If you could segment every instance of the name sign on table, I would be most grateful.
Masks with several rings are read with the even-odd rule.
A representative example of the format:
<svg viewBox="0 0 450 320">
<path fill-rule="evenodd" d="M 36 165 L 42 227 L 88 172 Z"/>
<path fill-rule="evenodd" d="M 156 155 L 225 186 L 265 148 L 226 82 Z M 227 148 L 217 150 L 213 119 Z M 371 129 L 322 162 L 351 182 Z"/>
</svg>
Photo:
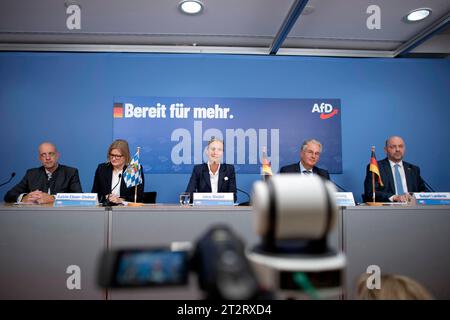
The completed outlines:
<svg viewBox="0 0 450 320">
<path fill-rule="evenodd" d="M 336 204 L 339 206 L 346 207 L 351 206 L 355 206 L 355 201 L 352 192 L 336 192 L 335 194 Z"/>
<path fill-rule="evenodd" d="M 416 203 L 420 205 L 450 205 L 450 192 L 446 192 L 440 193 L 432 192 L 434 193 L 414 193 L 414 198 L 416 199 Z"/>
<path fill-rule="evenodd" d="M 98 198 L 97 193 L 59 193 L 55 196 L 54 207 L 79 206 L 98 206 Z"/>
<path fill-rule="evenodd" d="M 198 205 L 211 206 L 233 206 L 234 204 L 234 194 L 232 193 L 194 193 L 193 196 L 193 204 L 194 206 Z"/>
</svg>

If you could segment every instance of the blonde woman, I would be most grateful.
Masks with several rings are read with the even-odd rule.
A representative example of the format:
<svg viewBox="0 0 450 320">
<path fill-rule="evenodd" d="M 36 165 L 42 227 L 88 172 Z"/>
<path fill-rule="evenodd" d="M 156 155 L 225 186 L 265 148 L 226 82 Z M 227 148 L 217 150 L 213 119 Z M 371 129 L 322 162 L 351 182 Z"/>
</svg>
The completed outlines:
<svg viewBox="0 0 450 320">
<path fill-rule="evenodd" d="M 107 154 L 107 162 L 99 164 L 95 174 L 92 192 L 98 194 L 99 201 L 103 203 L 108 202 L 111 204 L 123 204 L 123 201 L 134 202 L 135 187 L 127 188 L 126 184 L 123 178 L 124 173 L 131 159 L 128 143 L 125 140 L 117 139 L 109 146 Z M 143 202 L 144 184 L 144 178 L 142 166 L 141 167 L 142 184 L 137 186 L 137 202 Z"/>
<path fill-rule="evenodd" d="M 234 192 L 234 199 L 236 202 L 236 183 L 235 170 L 233 165 L 225 164 L 221 164 L 224 150 L 224 145 L 223 141 L 215 138 L 212 138 L 208 143 L 206 151 L 208 158 L 208 162 L 194 166 L 192 174 L 188 185 L 186 191 L 191 193 L 196 192 L 211 192 L 215 193 L 220 192 Z"/>
</svg>

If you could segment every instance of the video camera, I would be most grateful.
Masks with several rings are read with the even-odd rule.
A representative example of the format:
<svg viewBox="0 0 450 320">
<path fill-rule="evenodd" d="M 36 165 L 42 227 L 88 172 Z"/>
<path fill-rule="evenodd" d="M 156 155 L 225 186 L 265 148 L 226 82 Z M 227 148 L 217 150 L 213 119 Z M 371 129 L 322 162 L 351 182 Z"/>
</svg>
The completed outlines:
<svg viewBox="0 0 450 320">
<path fill-rule="evenodd" d="M 274 176 L 266 181 L 259 181 L 254 184 L 252 196 L 254 229 L 261 238 L 261 244 L 248 249 L 238 236 L 226 225 L 219 225 L 211 228 L 195 242 L 194 248 L 167 247 L 140 249 L 129 249 L 105 252 L 102 259 L 99 275 L 99 284 L 105 288 L 183 286 L 188 285 L 189 271 L 197 274 L 199 288 L 205 293 L 206 299 L 231 299 L 235 300 L 254 299 L 311 298 L 315 299 L 338 298 L 342 293 L 343 271 L 346 263 L 345 256 L 329 247 L 327 239 L 328 235 L 335 225 L 337 212 L 334 196 L 334 185 L 315 176 L 308 177 L 296 174 L 285 174 Z"/>
<path fill-rule="evenodd" d="M 249 262 L 245 256 L 245 247 L 242 241 L 232 231 L 228 226 L 218 225 L 209 229 L 196 243 L 195 248 L 191 248 L 176 243 L 172 246 L 135 249 L 124 249 L 104 252 L 101 260 L 98 279 L 101 287 L 108 288 L 155 287 L 178 286 L 188 286 L 189 273 L 193 272 L 197 274 L 199 288 L 204 292 L 207 299 L 242 300 L 257 298 L 260 293 L 257 281 Z"/>
<path fill-rule="evenodd" d="M 324 180 L 317 176 L 307 176 L 295 174 L 284 174 L 275 176 L 266 181 L 259 181 L 254 184 L 252 197 L 254 229 L 261 238 L 262 243 L 248 250 L 247 255 L 249 259 L 254 265 L 259 274 L 260 284 L 267 289 L 277 293 L 277 298 L 289 298 L 338 299 L 342 294 L 343 271 L 346 263 L 345 255 L 328 246 L 328 236 L 336 224 L 337 209 L 336 202 L 334 198 L 335 188 L 331 182 Z"/>
</svg>

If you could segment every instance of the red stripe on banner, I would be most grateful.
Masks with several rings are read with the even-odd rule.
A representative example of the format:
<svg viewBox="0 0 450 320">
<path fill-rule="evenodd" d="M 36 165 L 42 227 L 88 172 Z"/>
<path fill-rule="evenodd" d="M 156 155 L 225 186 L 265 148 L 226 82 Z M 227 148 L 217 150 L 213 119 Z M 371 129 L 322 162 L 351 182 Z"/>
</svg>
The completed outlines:
<svg viewBox="0 0 450 320">
<path fill-rule="evenodd" d="M 338 113 L 338 109 L 333 110 L 331 113 L 326 114 L 322 113 L 320 116 L 320 118 L 324 120 L 327 119 L 328 119 L 334 116 Z"/>
</svg>

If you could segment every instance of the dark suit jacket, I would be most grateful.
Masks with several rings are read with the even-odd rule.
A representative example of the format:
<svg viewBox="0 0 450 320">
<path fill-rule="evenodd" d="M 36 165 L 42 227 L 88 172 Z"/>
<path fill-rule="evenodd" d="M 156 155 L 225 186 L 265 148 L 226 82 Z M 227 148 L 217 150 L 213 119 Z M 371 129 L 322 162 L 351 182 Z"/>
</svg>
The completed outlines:
<svg viewBox="0 0 450 320">
<path fill-rule="evenodd" d="M 378 162 L 378 165 L 382 181 L 384 186 L 382 187 L 379 185 L 377 176 L 375 176 L 375 197 L 377 202 L 389 202 L 389 198 L 395 194 L 395 185 L 392 170 L 388 158 L 386 158 Z M 404 161 L 403 162 L 408 191 L 409 192 L 423 192 L 428 191 L 423 180 L 420 175 L 420 169 L 416 166 Z M 366 175 L 364 183 L 365 196 L 364 201 L 372 201 L 372 172 L 369 171 L 370 163 L 366 169 Z"/>
<path fill-rule="evenodd" d="M 205 162 L 204 164 L 195 165 L 188 185 L 186 191 L 191 193 L 196 192 L 212 192 L 209 171 L 208 166 Z M 235 170 L 233 165 L 225 164 L 221 164 L 219 171 L 218 188 L 218 192 L 234 192 L 234 202 L 237 199 L 236 194 L 237 191 L 236 186 Z"/>
<path fill-rule="evenodd" d="M 99 202 L 106 202 L 106 195 L 111 194 L 111 189 L 115 186 L 112 186 L 112 180 L 113 166 L 109 163 L 103 163 L 99 164 L 96 170 L 92 189 L 92 193 L 97 193 L 98 195 Z M 122 172 L 122 176 L 120 184 L 120 197 L 124 199 L 129 202 L 134 202 L 135 187 L 127 188 L 126 184 L 124 180 L 123 174 L 127 167 L 125 165 Z M 137 202 L 143 202 L 144 184 L 144 178 L 143 169 L 141 165 L 142 184 L 138 185 L 137 190 Z"/>
<path fill-rule="evenodd" d="M 27 170 L 26 174 L 19 183 L 6 193 L 4 200 L 6 202 L 16 202 L 21 193 L 29 193 L 36 190 L 47 192 L 49 187 L 52 195 L 59 193 L 81 193 L 82 189 L 77 169 L 59 164 L 49 182 L 44 166 Z"/>
<path fill-rule="evenodd" d="M 296 163 L 284 166 L 280 169 L 280 173 L 300 173 L 300 162 L 299 162 L 297 163 Z M 315 166 L 314 166 L 312 170 L 314 175 L 315 174 L 318 175 L 323 178 L 327 180 L 330 180 L 330 177 L 328 171 L 324 169 L 319 168 Z"/>
</svg>

